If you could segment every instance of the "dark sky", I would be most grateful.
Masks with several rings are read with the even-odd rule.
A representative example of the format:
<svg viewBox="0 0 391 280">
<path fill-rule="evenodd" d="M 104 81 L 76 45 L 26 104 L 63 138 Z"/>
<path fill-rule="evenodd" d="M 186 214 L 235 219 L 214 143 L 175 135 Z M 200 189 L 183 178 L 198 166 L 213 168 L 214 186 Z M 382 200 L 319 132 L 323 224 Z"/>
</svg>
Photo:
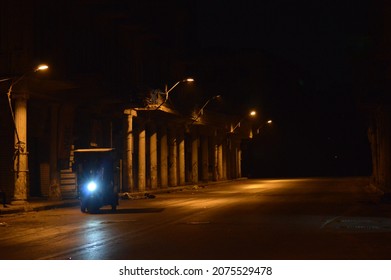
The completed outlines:
<svg viewBox="0 0 391 280">
<path fill-rule="evenodd" d="M 357 56 L 365 55 L 368 50 L 366 44 L 370 35 L 372 10 L 367 1 L 284 1 L 278 0 L 254 1 L 198 1 L 197 18 L 197 39 L 199 50 L 215 49 L 221 52 L 228 49 L 243 53 L 259 51 L 265 58 L 259 62 L 262 66 L 251 70 L 259 71 L 258 88 L 247 88 L 248 72 L 236 71 L 237 79 L 242 82 L 242 92 L 232 100 L 247 106 L 259 106 L 265 115 L 275 120 L 274 133 L 269 132 L 253 141 L 252 159 L 255 163 L 253 173 L 276 175 L 274 171 L 283 169 L 286 174 L 344 175 L 369 172 L 369 149 L 366 133 L 365 119 L 357 109 L 355 70 Z M 231 77 L 226 83 L 235 84 Z M 239 85 L 235 90 L 235 94 L 241 89 Z M 244 97 L 245 92 L 250 96 Z"/>
<path fill-rule="evenodd" d="M 339 74 L 346 74 L 346 61 L 349 57 L 351 48 L 363 37 L 368 36 L 369 30 L 369 24 L 370 8 L 366 1 L 360 1 L 353 3 L 345 0 L 337 1 L 309 1 L 299 0 L 295 1 L 283 0 L 248 0 L 244 1 L 198 1 L 198 37 L 200 48 L 206 48 L 211 47 L 240 49 L 244 48 L 265 50 L 299 64 L 305 65 L 323 73 L 329 72 L 334 79 L 338 79 Z"/>
<path fill-rule="evenodd" d="M 259 109 L 259 123 L 271 117 L 275 121 L 271 131 L 254 139 L 253 161 L 264 170 L 289 170 L 293 166 L 300 166 L 304 170 L 310 167 L 320 174 L 326 169 L 338 174 L 339 170 L 366 170 L 368 149 L 365 124 L 356 108 L 356 58 L 366 54 L 372 25 L 373 15 L 369 0 L 358 1 L 272 0 L 187 0 L 167 0 L 123 1 L 119 0 L 79 1 L 61 1 L 61 4 L 50 0 L 38 10 L 41 15 L 37 32 L 43 35 L 41 45 L 42 54 L 47 54 L 47 49 L 64 51 L 64 65 L 79 72 L 101 69 L 104 77 L 111 77 L 115 82 L 108 83 L 110 89 L 119 84 L 133 85 L 132 81 L 122 75 L 123 69 L 132 71 L 135 64 L 145 69 L 163 68 L 148 74 L 144 82 L 155 88 L 170 80 L 164 59 L 156 56 L 154 50 L 161 50 L 191 62 L 188 73 L 196 76 L 195 90 L 205 99 L 220 93 L 233 114 L 243 116 L 249 108 Z M 131 55 L 123 45 L 132 48 L 134 39 L 151 40 L 147 57 Z M 214 103 L 207 108 L 216 109 L 220 104 Z M 60 40 L 52 41 L 51 36 L 57 36 Z M 136 50 L 142 55 L 145 50 Z M 155 35 L 161 39 L 155 42 Z M 118 92 L 126 92 L 119 87 Z M 129 34 L 122 37 L 118 34 Z"/>
<path fill-rule="evenodd" d="M 369 37 L 371 25 L 371 8 L 366 1 L 353 2 L 344 0 L 339 1 L 273 0 L 260 0 L 232 1 L 197 1 L 196 26 L 196 46 L 198 51 L 214 49 L 216 55 L 226 50 L 232 50 L 243 53 L 248 52 L 261 52 L 265 60 L 258 63 L 258 68 L 248 69 L 254 73 L 259 71 L 259 89 L 245 91 L 251 95 L 266 95 L 268 90 L 277 100 L 269 101 L 281 105 L 281 100 L 295 98 L 291 95 L 297 94 L 297 88 L 289 84 L 299 84 L 301 88 L 301 93 L 313 98 L 319 96 L 321 104 L 324 100 L 337 103 L 345 102 L 347 97 L 354 95 L 355 55 L 365 55 L 367 38 Z M 248 72 L 243 74 L 238 70 L 236 78 L 239 80 L 243 79 L 242 85 L 246 83 Z M 232 77 L 228 78 L 227 83 L 233 84 Z M 240 68 L 239 64 L 231 66 Z M 226 73 L 215 73 L 222 76 Z M 261 98 L 261 102 L 268 100 Z M 268 80 L 263 80 L 266 75 Z M 280 84 L 285 83 L 285 87 Z"/>
<path fill-rule="evenodd" d="M 205 44 L 223 45 L 228 44 L 237 47 L 269 47 L 281 50 L 288 50 L 292 54 L 323 46 L 338 48 L 341 41 L 346 41 L 350 37 L 368 30 L 369 5 L 364 0 L 354 4 L 347 0 L 336 1 L 311 1 L 299 0 L 295 1 L 283 0 L 248 0 L 240 2 L 227 0 L 229 1 L 198 1 L 199 25 Z"/>
</svg>

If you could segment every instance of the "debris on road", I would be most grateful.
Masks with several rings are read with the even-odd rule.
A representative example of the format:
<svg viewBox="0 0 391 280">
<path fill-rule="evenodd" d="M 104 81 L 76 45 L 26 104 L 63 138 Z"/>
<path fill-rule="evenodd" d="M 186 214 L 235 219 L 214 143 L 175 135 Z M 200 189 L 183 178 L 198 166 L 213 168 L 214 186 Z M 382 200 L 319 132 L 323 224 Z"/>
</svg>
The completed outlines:
<svg viewBox="0 0 391 280">
<path fill-rule="evenodd" d="M 152 194 L 148 193 L 146 193 L 142 195 L 133 195 L 127 192 L 123 193 L 122 193 L 119 195 L 120 199 L 127 200 L 145 199 L 151 199 L 156 198 L 156 196 Z"/>
</svg>

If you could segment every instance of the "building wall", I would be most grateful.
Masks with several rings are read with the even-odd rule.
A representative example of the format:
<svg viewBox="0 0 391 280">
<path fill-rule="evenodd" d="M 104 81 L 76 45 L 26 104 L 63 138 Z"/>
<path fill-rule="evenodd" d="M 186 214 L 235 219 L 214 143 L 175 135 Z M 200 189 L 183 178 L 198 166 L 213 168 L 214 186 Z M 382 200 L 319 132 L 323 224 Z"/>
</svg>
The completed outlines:
<svg viewBox="0 0 391 280">
<path fill-rule="evenodd" d="M 391 193 L 391 115 L 390 106 L 384 105 L 379 105 L 372 109 L 371 113 L 371 120 L 368 132 L 368 136 L 371 144 L 373 165 L 372 184 L 386 193 Z"/>
<path fill-rule="evenodd" d="M 368 135 L 371 145 L 373 173 L 372 174 L 372 184 L 381 190 L 386 193 L 391 193 L 391 100 L 390 96 L 391 86 L 391 58 L 390 54 L 391 40 L 391 3 L 388 1 L 377 1 L 373 3 L 372 9 L 368 11 L 372 19 L 367 40 L 367 50 L 365 54 L 357 60 L 361 63 L 357 69 L 360 69 L 360 76 L 357 77 L 357 88 L 361 103 L 368 116 Z"/>
<path fill-rule="evenodd" d="M 5 191 L 8 202 L 13 195 L 13 159 L 12 161 L 14 151 L 13 136 L 14 136 L 13 129 L 12 120 L 8 106 L 8 102 L 5 94 L 0 94 L 0 133 L 1 137 L 0 144 L 0 190 Z M 3 87 L 0 87 L 2 93 L 3 91 Z"/>
<path fill-rule="evenodd" d="M 107 5 L 120 9 L 110 1 L 59 1 L 39 0 L 35 1 L 5 0 L 0 7 L 0 77 L 19 77 L 31 70 L 39 63 L 44 62 L 51 66 L 47 76 L 29 76 L 23 88 L 30 94 L 27 103 L 28 155 L 30 173 L 31 195 L 50 196 L 52 186 L 58 185 L 61 167 L 67 166 L 68 147 L 73 144 L 77 148 L 89 147 L 92 143 L 100 147 L 113 145 L 118 151 L 119 158 L 124 161 L 124 184 L 130 189 L 151 189 L 168 185 L 167 178 L 174 185 L 215 179 L 216 163 L 214 140 L 216 129 L 225 134 L 224 124 L 202 125 L 207 128 L 193 134 L 195 127 L 189 131 L 184 124 L 185 119 L 169 115 L 153 117 L 153 122 L 146 116 L 139 117 L 137 124 L 145 123 L 130 132 L 134 135 L 131 154 L 135 164 L 126 169 L 128 159 L 126 119 L 122 114 L 125 104 L 129 107 L 139 103 L 139 97 L 151 88 L 163 88 L 165 83 L 169 84 L 184 78 L 188 75 L 187 46 L 187 23 L 190 19 L 191 6 L 185 3 L 172 8 L 171 4 L 153 0 L 123 4 L 128 10 L 124 22 L 118 22 L 111 12 L 106 10 Z M 14 182 L 13 166 L 14 142 L 13 125 L 9 113 L 7 100 L 3 94 L 0 101 L 0 132 L 2 136 L 0 148 L 0 187 L 6 189 L 8 198 L 12 197 Z M 180 104 L 193 109 L 195 103 L 203 101 L 202 93 L 183 96 L 192 99 Z M 155 128 L 157 132 L 157 178 L 155 171 L 155 160 L 149 157 L 154 150 L 154 132 Z M 164 14 L 164 21 L 147 19 L 139 15 L 151 11 L 151 17 Z M 220 178 L 228 177 L 225 167 L 220 166 Z M 177 143 L 169 148 L 170 143 L 163 135 L 171 136 Z M 9 83 L 1 83 L 1 92 L 7 92 Z M 169 151 L 179 157 L 168 161 Z M 220 151 L 219 160 L 230 158 Z M 185 89 L 179 86 L 174 98 Z M 140 146 L 145 150 L 145 155 L 139 154 Z M 170 163 L 180 167 L 170 170 Z M 139 173 L 141 163 L 144 168 L 143 175 Z M 167 150 L 161 143 L 167 140 Z M 191 139 L 197 142 L 190 143 Z"/>
</svg>

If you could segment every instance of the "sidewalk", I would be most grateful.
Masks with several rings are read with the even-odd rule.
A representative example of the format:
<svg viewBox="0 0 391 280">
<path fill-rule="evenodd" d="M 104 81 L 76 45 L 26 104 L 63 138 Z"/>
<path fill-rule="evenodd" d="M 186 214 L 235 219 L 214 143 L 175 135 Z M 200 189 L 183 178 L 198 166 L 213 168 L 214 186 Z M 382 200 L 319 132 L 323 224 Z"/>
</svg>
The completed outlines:
<svg viewBox="0 0 391 280">
<path fill-rule="evenodd" d="M 5 209 L 1 203 L 0 206 L 0 215 L 20 213 L 23 212 L 40 211 L 59 208 L 72 207 L 79 205 L 79 200 L 75 198 L 75 199 L 50 200 L 47 198 L 29 198 L 26 204 L 20 205 L 6 204 Z M 144 192 L 128 193 L 120 193 L 120 200 L 122 196 L 126 199 L 139 199 L 152 194 L 167 193 L 176 191 L 187 190 L 197 188 L 202 188 L 209 185 L 215 185 L 233 180 L 224 180 L 222 181 L 214 181 L 203 184 L 198 184 L 172 187 L 154 190 L 149 190 Z M 242 180 L 246 178 L 240 178 L 235 180 Z"/>
<path fill-rule="evenodd" d="M 75 199 L 66 199 L 55 201 L 44 198 L 34 198 L 30 200 L 25 204 L 19 205 L 6 204 L 6 207 L 0 204 L 0 215 L 8 214 L 12 214 L 24 212 L 37 211 L 47 210 L 51 209 L 58 208 L 70 207 L 79 205 L 79 200 Z"/>
</svg>

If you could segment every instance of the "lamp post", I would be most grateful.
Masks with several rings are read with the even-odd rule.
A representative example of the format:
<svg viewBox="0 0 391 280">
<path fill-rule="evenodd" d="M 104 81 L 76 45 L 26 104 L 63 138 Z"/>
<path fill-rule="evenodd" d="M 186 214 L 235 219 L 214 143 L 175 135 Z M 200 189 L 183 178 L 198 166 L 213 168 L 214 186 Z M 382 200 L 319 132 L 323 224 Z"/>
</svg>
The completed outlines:
<svg viewBox="0 0 391 280">
<path fill-rule="evenodd" d="M 192 124 L 197 121 L 198 121 L 199 118 L 203 113 L 204 108 L 213 100 L 222 98 L 221 97 L 221 95 L 217 95 L 215 96 L 214 96 L 208 99 L 205 103 L 200 109 L 198 113 L 197 113 L 195 118 L 193 118 Z"/>
<path fill-rule="evenodd" d="M 14 182 L 14 194 L 12 204 L 23 204 L 27 202 L 28 178 L 28 163 L 27 140 L 27 106 L 28 92 L 22 91 L 13 95 L 13 87 L 26 77 L 28 74 L 48 69 L 48 65 L 39 65 L 38 67 L 24 74 L 11 83 L 7 93 L 10 112 L 12 117 L 15 133 L 15 143 L 14 166 L 14 171 L 15 175 Z M 11 100 L 12 96 L 15 100 L 15 114 L 13 109 Z M 0 81 L 9 80 L 13 80 L 13 78 L 8 78 L 0 80 Z"/>
<path fill-rule="evenodd" d="M 42 65 L 39 65 L 31 71 L 27 72 L 21 76 L 13 82 L 12 83 L 10 87 L 12 91 L 12 87 L 20 81 L 27 75 L 32 72 L 36 72 L 44 70 L 47 70 L 49 68 L 48 65 L 44 64 L 40 64 Z M 8 81 L 14 79 L 14 77 L 8 77 L 6 78 L 0 79 L 0 82 L 3 82 Z"/>
<path fill-rule="evenodd" d="M 232 126 L 230 132 L 233 133 L 238 126 L 239 128 L 241 123 L 246 117 L 247 119 L 247 115 L 241 119 L 233 128 Z M 257 112 L 253 110 L 249 112 L 248 116 L 253 117 L 255 117 L 257 113 L 255 113 Z"/>
<path fill-rule="evenodd" d="M 171 88 L 167 90 L 167 84 L 165 87 L 165 98 L 163 102 L 157 106 L 155 110 L 157 110 L 165 103 L 166 103 L 169 97 L 169 93 L 177 86 L 182 82 L 194 82 L 194 79 L 192 78 L 188 78 L 183 80 L 182 80 L 175 83 Z"/>
<path fill-rule="evenodd" d="M 264 123 L 260 126 L 258 127 L 256 131 L 258 135 L 260 133 L 260 129 L 264 127 L 266 125 L 271 125 L 272 124 L 272 120 L 268 120 L 268 121 Z"/>
</svg>

